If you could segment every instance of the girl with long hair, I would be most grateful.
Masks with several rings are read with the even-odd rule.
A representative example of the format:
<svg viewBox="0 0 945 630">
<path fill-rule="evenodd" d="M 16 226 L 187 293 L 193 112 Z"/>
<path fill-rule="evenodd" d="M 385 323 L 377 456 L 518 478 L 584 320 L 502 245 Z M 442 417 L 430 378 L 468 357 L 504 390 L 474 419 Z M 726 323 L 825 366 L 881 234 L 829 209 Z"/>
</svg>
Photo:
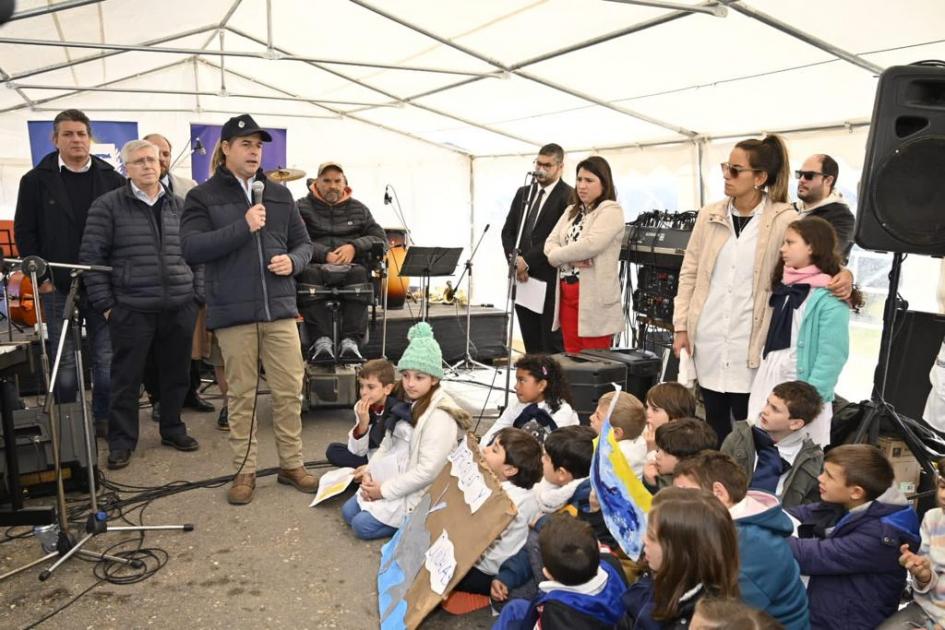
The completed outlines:
<svg viewBox="0 0 945 630">
<path fill-rule="evenodd" d="M 752 386 L 748 409 L 748 419 L 754 424 L 763 408 L 772 389 L 780 383 L 797 380 L 805 381 L 816 388 L 824 403 L 822 411 L 803 431 L 818 445 L 825 448 L 830 442 L 830 423 L 835 386 L 848 357 L 850 308 L 860 308 L 864 300 L 858 290 L 854 289 L 847 304 L 834 296 L 825 288 L 842 267 L 835 230 L 827 221 L 818 217 L 809 217 L 789 224 L 780 250 L 781 258 L 773 270 L 771 278 L 772 291 L 765 317 L 768 326 L 762 361 Z"/>
<path fill-rule="evenodd" d="M 736 529 L 728 510 L 709 491 L 669 487 L 662 490 L 654 497 L 644 538 L 644 551 L 648 572 L 623 595 L 628 614 L 623 627 L 647 630 L 687 628 L 697 602 L 704 597 L 723 598 L 738 598 L 740 594 L 738 582 L 739 560 Z"/>
</svg>

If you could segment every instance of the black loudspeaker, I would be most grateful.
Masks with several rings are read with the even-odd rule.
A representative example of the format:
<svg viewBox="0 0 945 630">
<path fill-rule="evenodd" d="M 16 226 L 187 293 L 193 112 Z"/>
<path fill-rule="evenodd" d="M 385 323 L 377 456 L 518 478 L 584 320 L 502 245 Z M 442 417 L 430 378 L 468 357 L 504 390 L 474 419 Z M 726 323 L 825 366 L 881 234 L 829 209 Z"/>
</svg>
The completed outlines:
<svg viewBox="0 0 945 630">
<path fill-rule="evenodd" d="M 859 193 L 855 240 L 860 247 L 873 250 L 939 256 L 945 255 L 945 125 L 945 67 L 927 65 L 891 66 L 879 78 Z"/>
<path fill-rule="evenodd" d="M 945 315 L 918 311 L 898 310 L 891 346 L 884 398 L 901 414 L 911 418 L 922 418 L 928 396 L 931 389 L 929 374 L 945 336 Z M 876 377 L 881 378 L 881 369 L 877 366 Z M 880 388 L 883 383 L 875 383 Z"/>
</svg>

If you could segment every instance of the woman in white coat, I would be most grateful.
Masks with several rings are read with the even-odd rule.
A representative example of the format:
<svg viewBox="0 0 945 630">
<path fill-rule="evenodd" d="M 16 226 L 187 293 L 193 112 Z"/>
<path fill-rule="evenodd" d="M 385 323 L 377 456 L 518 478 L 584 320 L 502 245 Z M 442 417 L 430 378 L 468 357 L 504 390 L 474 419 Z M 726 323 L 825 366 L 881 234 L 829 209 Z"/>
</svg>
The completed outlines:
<svg viewBox="0 0 945 630">
<path fill-rule="evenodd" d="M 617 203 L 610 166 L 603 157 L 593 156 L 578 163 L 574 197 L 546 241 L 544 251 L 551 265 L 558 268 L 558 281 L 554 330 L 561 329 L 566 352 L 578 352 L 585 349 L 610 349 L 613 336 L 622 329 L 624 325 L 619 278 L 619 254 L 625 223 L 623 210 Z"/>
</svg>

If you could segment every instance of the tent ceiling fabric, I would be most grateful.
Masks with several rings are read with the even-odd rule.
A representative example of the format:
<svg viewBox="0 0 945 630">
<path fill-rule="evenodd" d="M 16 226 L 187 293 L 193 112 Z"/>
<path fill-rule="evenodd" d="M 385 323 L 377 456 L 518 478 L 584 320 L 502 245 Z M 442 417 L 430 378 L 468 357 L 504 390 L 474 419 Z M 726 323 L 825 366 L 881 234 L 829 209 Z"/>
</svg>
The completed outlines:
<svg viewBox="0 0 945 630">
<path fill-rule="evenodd" d="M 286 116 L 349 117 L 475 156 L 534 152 L 535 146 L 554 139 L 571 150 L 690 140 L 693 133 L 703 137 L 861 123 L 869 119 L 877 77 L 862 65 L 880 67 L 945 56 L 945 1 L 907 0 L 893 5 L 883 0 L 751 0 L 729 5 L 725 18 L 602 0 L 483 0 L 445 3 L 440 0 L 203 0 L 166 0 L 149 13 L 145 4 L 128 0 L 106 0 L 11 22 L 0 29 L 0 80 L 17 89 L 0 91 L 0 112 L 36 106 L 38 112 L 78 106 L 100 111 L 132 109 L 236 112 L 247 111 Z M 747 15 L 753 9 L 840 50 L 846 59 Z M 206 50 L 206 54 L 99 50 L 74 46 L 79 43 L 142 46 L 157 41 L 150 49 Z M 40 0 L 20 0 L 18 13 L 57 5 Z M 73 47 L 2 43 L 14 39 L 73 43 Z M 174 93 L 81 91 L 100 86 Z M 221 38 L 224 51 L 257 55 L 220 57 Z M 298 56 L 317 61 L 290 61 L 283 56 Z"/>
</svg>

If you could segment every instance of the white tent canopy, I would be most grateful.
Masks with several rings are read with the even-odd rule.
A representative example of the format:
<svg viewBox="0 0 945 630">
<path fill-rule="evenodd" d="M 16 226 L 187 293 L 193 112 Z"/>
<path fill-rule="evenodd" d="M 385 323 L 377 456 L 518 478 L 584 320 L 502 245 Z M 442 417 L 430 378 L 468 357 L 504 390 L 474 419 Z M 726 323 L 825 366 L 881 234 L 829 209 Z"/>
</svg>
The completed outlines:
<svg viewBox="0 0 945 630">
<path fill-rule="evenodd" d="M 0 111 L 57 111 L 67 104 L 95 111 L 263 112 L 289 116 L 347 118 L 390 129 L 473 156 L 531 152 L 552 136 L 572 150 L 679 141 L 771 130 L 817 128 L 863 123 L 869 118 L 877 71 L 890 65 L 945 56 L 945 3 L 935 0 L 910 0 L 893 4 L 876 0 L 759 0 L 718 3 L 719 16 L 605 0 L 480 0 L 476 2 L 328 0 L 221 0 L 196 3 L 170 0 L 154 5 L 118 0 L 45 2 L 19 1 L 17 19 L 0 30 L 0 59 L 8 92 L 0 93 Z"/>
<path fill-rule="evenodd" d="M 19 178 L 31 167 L 26 121 L 50 119 L 65 107 L 85 110 L 93 120 L 138 121 L 140 133 L 162 132 L 179 151 L 189 145 L 189 123 L 221 123 L 231 115 L 249 112 L 263 125 L 288 128 L 287 165 L 309 171 L 325 160 L 341 161 L 357 196 L 388 226 L 399 221 L 381 201 L 386 183 L 394 185 L 417 243 L 470 247 L 487 224 L 492 227 L 477 258 L 474 299 L 503 306 L 504 274 L 498 233 L 512 197 L 539 145 L 556 141 L 568 151 L 566 179 L 573 181 L 573 164 L 588 153 L 600 153 L 610 161 L 627 219 L 652 208 L 692 209 L 722 194 L 718 167 L 737 138 L 774 131 L 786 132 L 795 169 L 809 154 L 828 152 L 842 165 L 839 186 L 854 206 L 878 72 L 889 66 L 945 56 L 945 3 L 940 0 L 723 0 L 719 2 L 599 0 L 215 0 L 146 3 L 129 0 L 19 0 L 15 18 L 0 33 L 0 115 L 0 218 L 12 218 Z M 933 311 L 935 278 L 928 261 L 909 260 L 902 281 L 915 306 Z M 853 263 L 859 279 L 875 279 L 874 295 L 882 296 L 882 255 L 863 252 Z M 291 183 L 295 196 L 305 194 L 301 182 Z M 177 169 L 190 174 L 186 154 Z M 875 331 L 875 317 L 861 325 Z"/>
</svg>

